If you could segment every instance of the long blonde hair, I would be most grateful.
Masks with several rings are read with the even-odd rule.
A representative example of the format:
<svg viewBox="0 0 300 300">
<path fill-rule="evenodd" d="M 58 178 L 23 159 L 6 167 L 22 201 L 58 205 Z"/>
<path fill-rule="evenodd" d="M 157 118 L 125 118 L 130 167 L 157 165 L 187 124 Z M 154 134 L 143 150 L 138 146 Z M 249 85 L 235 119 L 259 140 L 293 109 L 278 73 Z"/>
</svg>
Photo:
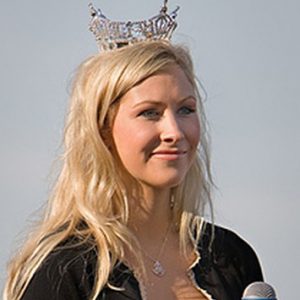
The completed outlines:
<svg viewBox="0 0 300 300">
<path fill-rule="evenodd" d="M 20 299 L 35 272 L 54 248 L 71 236 L 76 236 L 81 243 L 91 240 L 98 253 L 94 287 L 91 298 L 94 300 L 107 282 L 109 274 L 117 261 L 123 259 L 125 246 L 131 249 L 135 240 L 127 225 L 129 212 L 127 200 L 134 185 L 128 186 L 124 172 L 120 172 L 120 165 L 109 145 L 109 129 L 113 120 L 115 108 L 118 101 L 126 92 L 146 78 L 165 69 L 171 65 L 176 64 L 180 66 L 195 89 L 198 99 L 201 133 L 201 140 L 196 158 L 182 183 L 173 189 L 175 204 L 173 211 L 174 224 L 178 224 L 181 249 L 185 250 L 188 243 L 196 243 L 200 232 L 200 219 L 207 203 L 211 203 L 211 180 L 207 128 L 202 101 L 199 93 L 191 59 L 187 50 L 181 46 L 174 46 L 167 42 L 158 41 L 141 43 L 105 53 L 98 54 L 84 61 L 79 67 L 73 82 L 70 107 L 65 129 L 64 142 L 64 151 L 61 170 L 49 200 L 42 219 L 28 239 L 21 251 L 10 263 L 7 282 L 4 294 L 6 300 L 16 300 Z"/>
</svg>

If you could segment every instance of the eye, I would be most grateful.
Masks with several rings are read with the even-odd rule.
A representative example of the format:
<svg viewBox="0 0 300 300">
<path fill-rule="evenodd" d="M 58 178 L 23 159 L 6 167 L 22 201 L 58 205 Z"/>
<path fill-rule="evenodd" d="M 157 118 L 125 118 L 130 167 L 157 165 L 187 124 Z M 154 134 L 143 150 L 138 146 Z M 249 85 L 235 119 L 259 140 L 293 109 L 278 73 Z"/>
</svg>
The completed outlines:
<svg viewBox="0 0 300 300">
<path fill-rule="evenodd" d="M 180 113 L 178 114 L 187 115 L 188 115 L 193 113 L 197 110 L 193 108 L 188 106 L 184 106 L 180 108 L 178 112 Z"/>
<path fill-rule="evenodd" d="M 144 118 L 152 120 L 157 119 L 160 117 L 160 114 L 158 110 L 154 109 L 149 109 L 145 110 L 139 113 L 138 116 L 144 117 Z"/>
</svg>

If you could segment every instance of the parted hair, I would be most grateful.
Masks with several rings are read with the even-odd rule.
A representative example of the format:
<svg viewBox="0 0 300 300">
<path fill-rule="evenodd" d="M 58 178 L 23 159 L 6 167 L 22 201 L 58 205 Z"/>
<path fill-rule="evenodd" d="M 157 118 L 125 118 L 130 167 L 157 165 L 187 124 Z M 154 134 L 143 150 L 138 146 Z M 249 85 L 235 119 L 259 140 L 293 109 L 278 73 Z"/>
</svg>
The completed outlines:
<svg viewBox="0 0 300 300">
<path fill-rule="evenodd" d="M 129 218 L 129 200 L 133 192 L 138 189 L 138 184 L 126 172 L 114 150 L 110 131 L 120 100 L 125 93 L 150 76 L 163 71 L 170 66 L 176 64 L 182 69 L 194 88 L 197 96 L 201 133 L 197 154 L 187 174 L 182 182 L 171 190 L 175 204 L 172 210 L 174 224 L 176 224 L 180 238 L 180 247 L 184 254 L 189 243 L 196 245 L 200 236 L 201 219 L 207 204 L 211 204 L 211 194 L 212 180 L 210 171 L 209 144 L 206 122 L 203 105 L 189 52 L 185 47 L 171 44 L 165 41 L 144 42 L 107 52 L 94 55 L 83 62 L 78 68 L 73 78 L 69 109 L 66 121 L 60 171 L 41 218 L 27 238 L 20 252 L 10 261 L 4 296 L 4 300 L 17 300 L 21 298 L 32 277 L 49 254 L 59 245 L 69 238 L 75 236 L 80 243 L 91 242 L 97 251 L 97 261 L 94 286 L 91 299 L 94 300 L 107 283 L 109 275 L 117 261 L 124 259 L 124 249 L 138 249 L 134 246 L 137 241 L 127 225 Z"/>
</svg>

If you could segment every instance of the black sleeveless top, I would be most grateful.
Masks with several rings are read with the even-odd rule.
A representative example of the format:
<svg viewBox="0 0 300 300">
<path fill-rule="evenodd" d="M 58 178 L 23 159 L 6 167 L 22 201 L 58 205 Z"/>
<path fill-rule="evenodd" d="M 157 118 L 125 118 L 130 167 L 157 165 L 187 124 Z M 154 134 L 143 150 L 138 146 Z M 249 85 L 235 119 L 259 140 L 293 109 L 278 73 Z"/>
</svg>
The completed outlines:
<svg viewBox="0 0 300 300">
<path fill-rule="evenodd" d="M 198 246 L 198 250 L 201 258 L 191 271 L 197 287 L 208 293 L 215 300 L 240 300 L 243 292 L 247 285 L 255 281 L 262 281 L 263 279 L 261 268 L 256 255 L 252 248 L 242 239 L 230 230 L 215 226 L 214 239 L 210 249 L 212 226 L 208 224 L 205 229 Z M 21 299 L 26 300 L 88 300 L 91 294 L 94 282 L 94 273 L 97 254 L 95 250 L 89 248 L 85 245 L 73 247 L 65 247 L 62 249 L 54 250 L 43 263 L 34 276 Z M 96 300 L 142 300 L 141 292 L 139 284 L 132 271 L 127 268 L 123 263 L 118 263 L 113 270 L 108 281 L 115 286 L 122 287 L 122 291 L 110 289 L 107 285 L 102 291 Z"/>
</svg>

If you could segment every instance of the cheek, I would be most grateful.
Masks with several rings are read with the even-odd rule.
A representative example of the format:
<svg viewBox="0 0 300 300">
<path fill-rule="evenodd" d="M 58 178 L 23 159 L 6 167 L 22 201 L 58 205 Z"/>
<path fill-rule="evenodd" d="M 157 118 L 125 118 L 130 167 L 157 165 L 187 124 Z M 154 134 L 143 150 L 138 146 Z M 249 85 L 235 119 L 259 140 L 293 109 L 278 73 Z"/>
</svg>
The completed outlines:
<svg viewBox="0 0 300 300">
<path fill-rule="evenodd" d="M 120 123 L 117 119 L 113 128 L 113 138 L 116 150 L 124 166 L 127 167 L 133 166 L 141 162 L 141 160 L 146 161 L 151 152 L 152 152 L 156 142 L 154 134 L 154 130 L 149 130 L 149 128 L 145 128 L 139 124 L 132 123 L 128 122 L 124 122 Z"/>
<path fill-rule="evenodd" d="M 198 145 L 200 141 L 200 123 L 198 117 L 197 117 L 186 125 L 186 137 L 190 144 L 192 148 L 197 148 Z"/>
<path fill-rule="evenodd" d="M 128 145 L 129 143 L 132 144 L 132 141 L 131 134 L 125 123 L 124 123 L 123 127 L 119 122 L 116 122 L 113 128 L 112 135 L 113 141 L 117 152 L 122 161 L 123 160 L 123 156 L 126 155 L 126 154 L 128 150 Z"/>
</svg>

